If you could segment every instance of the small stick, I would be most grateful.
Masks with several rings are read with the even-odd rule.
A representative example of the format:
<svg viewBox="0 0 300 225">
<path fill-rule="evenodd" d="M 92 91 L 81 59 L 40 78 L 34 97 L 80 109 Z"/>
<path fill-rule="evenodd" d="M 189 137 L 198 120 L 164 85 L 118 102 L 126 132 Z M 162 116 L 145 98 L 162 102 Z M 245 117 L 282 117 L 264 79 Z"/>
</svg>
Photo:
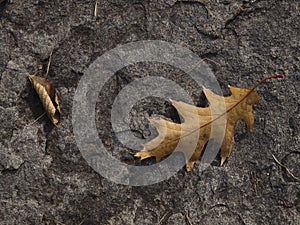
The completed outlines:
<svg viewBox="0 0 300 225">
<path fill-rule="evenodd" d="M 221 64 L 211 59 L 207 58 L 204 58 L 202 59 L 210 62 L 214 62 L 213 63 L 219 66 L 221 66 Z"/>
<path fill-rule="evenodd" d="M 98 13 L 98 8 L 99 0 L 96 0 L 94 11 L 94 17 L 97 17 Z"/>
<path fill-rule="evenodd" d="M 66 225 L 64 223 L 56 219 L 54 219 L 55 222 L 61 225 Z"/>
<path fill-rule="evenodd" d="M 53 50 L 54 52 L 54 46 L 51 50 L 48 63 L 47 66 L 46 75 L 45 73 L 45 78 L 47 78 L 50 68 L 50 66 L 52 58 Z"/>
<path fill-rule="evenodd" d="M 272 156 L 276 163 L 285 169 L 288 174 L 297 181 L 300 182 L 300 178 L 299 178 L 292 173 L 288 167 L 284 165 L 280 162 L 279 161 L 272 153 Z"/>
<path fill-rule="evenodd" d="M 85 222 L 86 218 L 86 216 L 80 223 L 79 225 L 81 225 Z"/>
<path fill-rule="evenodd" d="M 155 225 L 160 225 L 168 214 L 169 213 L 165 213 L 163 216 Z"/>
<path fill-rule="evenodd" d="M 45 111 L 43 114 L 39 116 L 39 117 L 29 124 L 26 126 L 30 126 L 37 122 L 37 121 L 43 117 L 46 113 Z"/>
<path fill-rule="evenodd" d="M 186 210 L 184 214 L 184 215 L 186 218 L 189 224 L 189 225 L 193 225 L 192 224 L 191 220 L 188 214 L 188 210 Z"/>
</svg>

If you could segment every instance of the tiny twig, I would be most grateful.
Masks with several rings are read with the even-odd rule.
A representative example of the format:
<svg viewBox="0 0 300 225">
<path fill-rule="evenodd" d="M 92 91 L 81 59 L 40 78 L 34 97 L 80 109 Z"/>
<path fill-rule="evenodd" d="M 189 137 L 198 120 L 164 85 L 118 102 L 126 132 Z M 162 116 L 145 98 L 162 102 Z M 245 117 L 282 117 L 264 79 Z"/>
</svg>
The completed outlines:
<svg viewBox="0 0 300 225">
<path fill-rule="evenodd" d="M 221 64 L 211 59 L 207 58 L 204 58 L 202 59 L 210 62 L 214 62 L 213 63 L 219 66 L 221 66 Z"/>
<path fill-rule="evenodd" d="M 86 217 L 78 224 L 81 225 L 82 225 L 86 219 L 88 217 Z"/>
<path fill-rule="evenodd" d="M 251 173 L 251 179 L 252 187 L 256 194 L 257 194 L 257 185 L 259 182 L 257 178 L 256 173 Z"/>
<path fill-rule="evenodd" d="M 45 73 L 45 78 L 47 78 L 50 68 L 50 66 L 52 58 L 53 50 L 54 52 L 54 46 L 51 50 L 48 63 L 47 66 L 46 75 Z"/>
<path fill-rule="evenodd" d="M 288 174 L 294 179 L 299 182 L 300 182 L 300 178 L 299 178 L 292 173 L 288 167 L 284 165 L 272 154 L 272 156 L 276 163 L 285 169 Z"/>
<path fill-rule="evenodd" d="M 192 225 L 192 223 L 190 218 L 188 214 L 188 210 L 186 210 L 184 214 L 184 217 L 185 215 L 187 222 L 190 224 L 188 225 Z"/>
<path fill-rule="evenodd" d="M 94 17 L 97 17 L 98 13 L 98 10 L 99 0 L 96 0 L 94 11 Z"/>
<path fill-rule="evenodd" d="M 37 122 L 37 121 L 43 117 L 46 113 L 45 111 L 43 114 L 39 116 L 39 117 L 29 124 L 26 126 L 30 126 Z"/>
<path fill-rule="evenodd" d="M 55 222 L 61 225 L 67 225 L 62 222 L 56 219 L 54 219 Z"/>
<path fill-rule="evenodd" d="M 168 214 L 169 213 L 165 213 L 162 217 L 155 225 L 160 225 L 166 217 Z"/>
</svg>

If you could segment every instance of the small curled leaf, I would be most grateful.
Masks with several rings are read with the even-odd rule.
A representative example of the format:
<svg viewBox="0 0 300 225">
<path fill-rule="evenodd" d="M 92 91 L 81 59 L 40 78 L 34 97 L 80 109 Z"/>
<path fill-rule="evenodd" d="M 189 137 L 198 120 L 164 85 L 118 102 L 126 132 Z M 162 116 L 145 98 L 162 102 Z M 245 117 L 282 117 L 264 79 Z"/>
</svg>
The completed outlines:
<svg viewBox="0 0 300 225">
<path fill-rule="evenodd" d="M 39 96 L 40 99 L 46 111 L 46 113 L 49 118 L 55 126 L 56 126 L 60 119 L 61 114 L 60 105 L 59 107 L 58 97 L 55 89 L 52 85 L 48 79 L 39 76 L 33 75 L 29 75 L 28 77 L 32 85 Z"/>
</svg>

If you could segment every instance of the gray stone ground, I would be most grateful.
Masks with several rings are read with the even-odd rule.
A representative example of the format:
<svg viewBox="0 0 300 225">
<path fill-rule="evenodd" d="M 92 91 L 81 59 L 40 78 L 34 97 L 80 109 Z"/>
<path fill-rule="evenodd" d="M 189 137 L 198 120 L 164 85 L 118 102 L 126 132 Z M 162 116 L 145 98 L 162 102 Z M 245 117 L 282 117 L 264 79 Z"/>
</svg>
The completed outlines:
<svg viewBox="0 0 300 225">
<path fill-rule="evenodd" d="M 300 131 L 299 99 L 300 45 L 300 3 L 292 0 L 254 0 L 250 1 L 224 0 L 215 1 L 203 0 L 190 1 L 162 0 L 100 0 L 98 18 L 93 17 L 95 1 L 39 0 L 5 0 L 0 7 L 0 183 L 0 224 L 186 224 L 190 223 L 183 213 L 188 212 L 191 224 L 300 224 L 300 185 L 284 169 L 274 162 L 272 153 L 296 175 L 300 178 Z M 285 80 L 270 80 L 258 89 L 262 101 L 254 107 L 256 119 L 253 133 L 248 133 L 241 122 L 236 129 L 236 141 L 232 155 L 222 168 L 215 163 L 202 173 L 196 168 L 188 174 L 183 168 L 173 177 L 161 183 L 144 187 L 133 187 L 117 185 L 103 178 L 89 167 L 78 150 L 72 132 L 71 116 L 72 100 L 78 83 L 86 68 L 99 56 L 118 45 L 133 41 L 155 39 L 172 42 L 189 48 L 211 65 L 225 93 L 229 94 L 226 85 L 249 87 L 264 76 L 279 72 L 285 74 Z M 120 145 L 113 134 L 110 123 L 110 107 L 117 93 L 128 83 L 146 75 L 161 75 L 182 83 L 198 105 L 205 104 L 200 89 L 184 77 L 173 76 L 176 70 L 165 65 L 141 63 L 123 69 L 105 85 L 105 89 L 100 93 L 96 120 L 100 135 L 113 155 L 127 164 L 144 165 L 151 164 L 153 160 L 140 161 L 133 157 L 133 151 Z M 27 79 L 28 74 L 44 75 L 51 47 L 55 47 L 49 78 L 58 91 L 63 115 L 59 127 L 53 127 L 48 119 L 44 117 L 33 123 L 44 111 L 38 98 Z M 140 138 L 149 136 L 146 115 L 160 114 L 175 120 L 179 118 L 172 107 L 164 101 L 150 98 L 143 101 L 132 110 L 132 128 Z"/>
</svg>

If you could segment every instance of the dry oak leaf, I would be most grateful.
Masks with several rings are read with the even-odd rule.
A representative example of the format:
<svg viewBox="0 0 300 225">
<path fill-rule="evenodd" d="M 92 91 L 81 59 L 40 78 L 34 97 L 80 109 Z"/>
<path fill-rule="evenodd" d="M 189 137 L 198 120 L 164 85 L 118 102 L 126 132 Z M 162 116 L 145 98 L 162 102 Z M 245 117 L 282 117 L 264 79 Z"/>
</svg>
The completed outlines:
<svg viewBox="0 0 300 225">
<path fill-rule="evenodd" d="M 28 77 L 32 85 L 36 91 L 46 111 L 46 113 L 49 118 L 55 126 L 56 126 L 60 119 L 61 114 L 60 105 L 59 107 L 58 97 L 55 89 L 47 78 L 42 77 L 34 75 L 29 75 Z"/>
<path fill-rule="evenodd" d="M 222 140 L 221 147 L 221 166 L 225 162 L 226 158 L 230 156 L 234 142 L 234 131 L 236 123 L 240 120 L 243 120 L 246 124 L 249 131 L 252 131 L 252 127 L 254 123 L 253 105 L 259 102 L 259 95 L 253 90 L 267 79 L 283 77 L 282 75 L 275 75 L 263 79 L 250 89 L 233 87 L 229 86 L 232 95 L 227 97 L 220 96 L 205 88 L 203 88 L 204 93 L 210 103 L 209 107 L 203 108 L 198 107 L 182 102 L 172 101 L 173 106 L 177 109 L 184 120 L 183 124 L 179 124 L 162 119 L 148 119 L 156 128 L 158 132 L 158 136 L 145 144 L 143 149 L 135 154 L 135 156 L 144 159 L 151 157 L 155 157 L 157 163 L 164 157 L 171 154 L 174 150 L 181 139 L 180 151 L 184 153 L 186 160 L 186 167 L 187 171 L 191 171 L 196 163 L 198 162 L 204 147 L 208 140 L 212 138 L 216 140 Z M 226 108 L 223 113 L 216 115 L 212 114 L 214 107 L 218 107 L 225 103 Z M 224 129 L 217 129 L 214 133 L 214 137 L 210 137 L 212 124 L 213 123 L 213 125 L 220 128 L 226 126 L 224 134 Z M 186 157 L 191 155 L 186 152 L 193 150 L 192 157 Z M 196 137 L 199 140 L 192 147 L 190 143 L 195 143 Z M 222 120 L 221 117 L 226 118 Z M 224 138 L 219 138 L 224 136 Z"/>
</svg>

